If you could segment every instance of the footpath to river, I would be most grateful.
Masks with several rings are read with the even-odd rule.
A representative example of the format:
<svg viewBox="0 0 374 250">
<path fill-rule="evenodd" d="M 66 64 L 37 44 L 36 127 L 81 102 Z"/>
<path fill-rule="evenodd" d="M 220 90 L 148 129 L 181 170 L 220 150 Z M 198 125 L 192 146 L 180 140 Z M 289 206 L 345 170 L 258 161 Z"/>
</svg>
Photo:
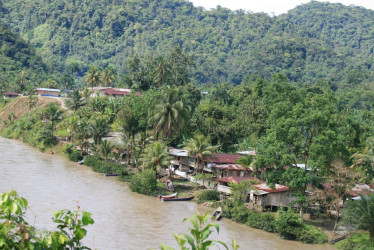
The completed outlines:
<svg viewBox="0 0 374 250">
<path fill-rule="evenodd" d="M 191 202 L 160 202 L 156 198 L 144 196 L 131 192 L 125 183 L 119 182 L 115 178 L 105 177 L 98 173 L 93 172 L 89 167 L 78 165 L 58 156 L 41 153 L 35 149 L 20 142 L 0 137 L 0 192 L 7 192 L 13 189 L 29 201 L 29 209 L 27 213 L 27 221 L 33 224 L 38 228 L 53 230 L 55 226 L 51 219 L 53 211 L 64 209 L 76 210 L 78 205 L 85 211 L 91 212 L 95 223 L 88 228 L 88 234 L 84 242 L 88 246 L 94 249 L 156 249 L 163 243 L 170 246 L 177 247 L 172 233 L 185 233 L 190 225 L 182 220 L 193 215 L 195 211 L 204 212 L 209 211 L 209 209 Z M 213 237 L 229 244 L 234 237 L 242 249 L 282 249 L 286 250 L 297 249 L 334 249 L 328 245 L 308 245 L 298 242 L 282 240 L 274 234 L 254 229 L 224 219 L 219 222 L 221 232 Z"/>
</svg>

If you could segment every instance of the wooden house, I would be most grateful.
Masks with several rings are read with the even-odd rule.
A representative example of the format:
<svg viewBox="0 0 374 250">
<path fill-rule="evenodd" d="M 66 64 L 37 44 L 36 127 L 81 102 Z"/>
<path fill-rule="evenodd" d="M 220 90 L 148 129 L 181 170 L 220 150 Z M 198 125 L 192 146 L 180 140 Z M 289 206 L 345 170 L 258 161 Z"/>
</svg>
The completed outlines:
<svg viewBox="0 0 374 250">
<path fill-rule="evenodd" d="M 255 186 L 255 190 L 251 190 L 248 196 L 247 201 L 257 206 L 262 207 L 262 209 L 270 209 L 271 211 L 276 210 L 281 207 L 291 207 L 291 202 L 295 201 L 296 198 L 292 195 L 292 193 L 288 187 L 280 184 L 276 184 L 274 188 L 268 187 L 266 183 L 262 183 Z"/>
<path fill-rule="evenodd" d="M 20 96 L 20 94 L 15 92 L 7 92 L 3 94 L 4 98 L 7 99 L 13 99 L 19 96 Z"/>
<path fill-rule="evenodd" d="M 36 88 L 36 92 L 38 96 L 45 96 L 56 97 L 60 96 L 60 91 L 59 89 L 43 88 Z"/>
</svg>

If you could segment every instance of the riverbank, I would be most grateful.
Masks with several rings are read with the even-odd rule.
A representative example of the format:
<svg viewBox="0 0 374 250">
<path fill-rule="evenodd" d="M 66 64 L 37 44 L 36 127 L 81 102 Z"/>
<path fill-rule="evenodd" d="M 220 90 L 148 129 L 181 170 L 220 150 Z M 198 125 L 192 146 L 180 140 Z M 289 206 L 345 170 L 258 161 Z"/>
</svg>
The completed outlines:
<svg viewBox="0 0 374 250">
<path fill-rule="evenodd" d="M 39 125 L 35 127 L 31 127 L 29 131 L 26 126 L 30 126 L 25 122 L 21 121 L 17 123 L 13 120 L 8 121 L 11 127 L 12 125 L 12 130 L 9 130 L 10 138 L 20 139 L 24 142 L 36 147 L 40 150 L 47 153 L 61 155 L 70 158 L 65 149 L 68 144 L 68 142 L 61 140 L 57 142 L 57 144 L 51 144 L 39 143 L 38 139 L 35 136 L 40 128 L 41 130 L 44 124 L 40 120 L 40 114 L 36 111 L 31 112 L 31 119 L 37 120 L 39 123 Z M 191 182 L 191 185 L 180 185 L 177 190 L 180 197 L 195 195 L 196 193 L 194 185 Z M 157 191 L 152 194 L 155 196 L 159 193 L 168 194 L 163 186 L 162 188 L 163 183 L 162 182 L 156 187 L 158 187 Z M 102 166 L 106 169 L 106 165 L 104 166 L 103 160 L 96 160 L 100 162 L 99 167 L 91 166 L 93 170 L 100 172 L 105 171 L 100 168 Z M 127 169 L 128 167 L 127 165 L 122 168 Z M 120 179 L 124 179 L 122 175 Z M 25 117 L 22 119 L 26 120 Z M 22 127 L 24 123 L 26 124 Z"/>
<path fill-rule="evenodd" d="M 128 185 L 113 178 L 105 177 L 98 173 L 93 172 L 89 167 L 77 165 L 57 155 L 42 153 L 27 145 L 14 140 L 5 139 L 0 137 L 0 169 L 4 174 L 0 183 L 0 192 L 7 192 L 11 188 L 17 190 L 20 195 L 28 199 L 30 208 L 27 217 L 39 228 L 53 229 L 54 225 L 50 220 L 53 211 L 64 209 L 75 209 L 78 204 L 82 210 L 91 212 L 95 223 L 87 229 L 88 233 L 85 244 L 93 249 L 156 249 L 161 242 L 172 247 L 177 247 L 172 233 L 182 233 L 187 232 L 188 223 L 182 223 L 183 219 L 191 216 L 197 211 L 204 213 L 210 209 L 191 202 L 178 202 L 170 203 L 157 201 L 154 197 L 149 197 L 130 192 Z M 334 249 L 329 245 L 306 245 L 299 242 L 283 240 L 273 234 L 258 230 L 224 219 L 220 223 L 220 234 L 213 234 L 213 239 L 230 243 L 233 237 L 237 240 L 242 249 L 250 248 L 265 249 L 294 250 L 302 249 L 309 250 L 317 250 Z"/>
</svg>

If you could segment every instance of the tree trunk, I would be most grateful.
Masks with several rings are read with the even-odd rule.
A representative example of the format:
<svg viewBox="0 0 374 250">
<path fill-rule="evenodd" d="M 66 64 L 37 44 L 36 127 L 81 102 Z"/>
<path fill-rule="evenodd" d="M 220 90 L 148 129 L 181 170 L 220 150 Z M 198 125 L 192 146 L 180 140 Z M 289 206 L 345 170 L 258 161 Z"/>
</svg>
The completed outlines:
<svg viewBox="0 0 374 250">
<path fill-rule="evenodd" d="M 333 233 L 337 232 L 336 231 L 337 225 L 339 221 L 339 218 L 340 214 L 338 209 L 334 224 Z"/>
<path fill-rule="evenodd" d="M 371 244 L 373 247 L 374 243 L 374 227 L 372 224 L 371 227 L 369 230 Z"/>
<path fill-rule="evenodd" d="M 300 205 L 300 207 L 299 214 L 302 219 L 303 217 L 303 215 L 304 213 L 302 205 Z"/>
</svg>

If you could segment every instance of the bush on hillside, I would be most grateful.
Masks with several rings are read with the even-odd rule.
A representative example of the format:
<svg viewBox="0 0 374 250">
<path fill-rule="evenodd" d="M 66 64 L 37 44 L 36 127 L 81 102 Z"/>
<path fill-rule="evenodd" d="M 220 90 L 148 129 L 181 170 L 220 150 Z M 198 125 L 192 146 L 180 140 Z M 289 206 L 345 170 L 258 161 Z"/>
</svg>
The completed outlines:
<svg viewBox="0 0 374 250">
<path fill-rule="evenodd" d="M 147 170 L 132 176 L 130 180 L 130 184 L 129 186 L 131 190 L 131 191 L 146 195 L 155 195 L 157 192 L 157 181 L 156 176 L 154 171 L 150 169 L 147 169 Z"/>
</svg>

